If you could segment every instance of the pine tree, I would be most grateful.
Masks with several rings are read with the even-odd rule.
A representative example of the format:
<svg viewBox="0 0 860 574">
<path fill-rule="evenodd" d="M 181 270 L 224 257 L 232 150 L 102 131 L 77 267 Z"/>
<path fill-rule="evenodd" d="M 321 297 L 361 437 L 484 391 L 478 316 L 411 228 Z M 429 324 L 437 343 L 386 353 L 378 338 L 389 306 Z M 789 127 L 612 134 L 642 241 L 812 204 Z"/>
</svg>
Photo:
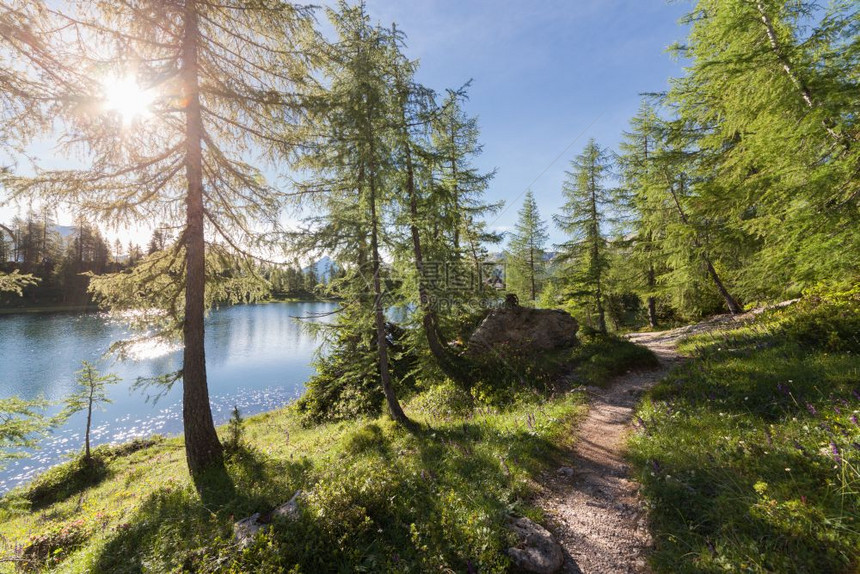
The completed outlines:
<svg viewBox="0 0 860 574">
<path fill-rule="evenodd" d="M 98 69 L 102 77 L 88 77 L 75 84 L 74 101 L 83 103 L 65 117 L 93 160 L 87 170 L 45 171 L 35 178 L 20 178 L 14 182 L 19 194 L 38 194 L 72 203 L 93 216 L 116 223 L 141 218 L 164 220 L 181 227 L 180 239 L 160 267 L 148 259 L 146 271 L 93 282 L 103 302 L 116 309 L 149 307 L 158 302 L 175 319 L 169 327 L 183 334 L 183 414 L 187 463 L 195 480 L 206 469 L 222 466 L 222 451 L 212 420 L 205 369 L 204 316 L 220 268 L 232 257 L 248 257 L 265 226 L 276 230 L 283 194 L 267 184 L 259 168 L 249 163 L 284 157 L 293 143 L 289 121 L 297 114 L 294 92 L 307 77 L 299 42 L 311 30 L 307 11 L 283 2 L 240 2 L 231 0 L 215 3 L 191 0 L 176 4 L 146 0 L 133 3 L 80 2 L 70 14 L 55 12 L 55 19 L 65 23 L 67 32 L 54 40 L 67 42 L 62 51 L 79 57 L 72 67 L 87 71 Z M 138 86 L 141 94 L 152 101 L 141 118 L 104 113 L 105 92 L 113 81 Z M 128 287 L 132 277 L 148 281 L 170 269 L 169 280 L 183 288 L 165 290 L 175 298 L 166 301 L 162 293 Z M 228 265 L 243 267 L 251 276 L 249 261 Z M 153 299 L 141 300 L 142 292 Z"/>
<path fill-rule="evenodd" d="M 560 261 L 567 263 L 564 273 L 571 292 L 575 299 L 588 301 L 597 316 L 596 329 L 603 333 L 607 333 L 604 303 L 604 282 L 608 261 L 608 245 L 603 227 L 607 222 L 607 209 L 611 201 L 610 191 L 604 185 L 610 167 L 606 152 L 592 139 L 586 146 L 583 152 L 571 162 L 572 171 L 567 172 L 562 192 L 566 201 L 559 214 L 553 217 L 556 225 L 571 238 L 560 246 Z"/>
<path fill-rule="evenodd" d="M 514 271 L 518 283 L 526 283 L 515 290 L 521 295 L 520 299 L 527 299 L 534 302 L 539 292 L 545 269 L 545 252 L 544 247 L 548 239 L 546 223 L 541 219 L 533 193 L 530 189 L 526 195 L 521 209 L 518 213 L 518 219 L 512 239 L 509 247 L 510 253 L 508 260 L 509 271 Z"/>
<path fill-rule="evenodd" d="M 73 393 L 64 399 L 65 406 L 62 413 L 63 418 L 67 418 L 78 412 L 86 411 L 87 415 L 85 427 L 85 460 L 91 460 L 90 436 L 92 424 L 92 416 L 94 408 L 98 408 L 102 405 L 112 403 L 111 399 L 107 395 L 106 388 L 121 381 L 115 374 L 101 375 L 91 363 L 84 361 L 81 368 L 76 377 L 77 388 Z"/>
</svg>

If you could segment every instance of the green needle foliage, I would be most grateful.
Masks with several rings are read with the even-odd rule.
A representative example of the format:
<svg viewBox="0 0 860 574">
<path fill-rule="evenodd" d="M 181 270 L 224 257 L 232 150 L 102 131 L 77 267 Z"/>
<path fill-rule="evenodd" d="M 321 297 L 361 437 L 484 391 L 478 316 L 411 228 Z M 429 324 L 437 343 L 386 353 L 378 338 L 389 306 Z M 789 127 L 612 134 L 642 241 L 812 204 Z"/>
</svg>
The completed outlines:
<svg viewBox="0 0 860 574">
<path fill-rule="evenodd" d="M 858 88 L 860 11 L 855 2 L 832 1 L 826 9 L 809 1 L 741 0 L 700 0 L 689 16 L 690 34 L 682 54 L 693 60 L 687 76 L 674 82 L 668 99 L 695 136 L 694 144 L 703 158 L 699 175 L 710 181 L 702 190 L 701 214 L 720 221 L 733 233 L 753 239 L 755 248 L 738 277 L 751 297 L 764 298 L 790 290 L 794 293 L 824 277 L 846 277 L 858 272 L 860 237 L 855 231 L 860 211 L 860 152 L 856 144 L 858 132 Z"/>
<path fill-rule="evenodd" d="M 44 10 L 57 32 L 45 36 L 62 65 L 50 71 L 67 85 L 72 100 L 62 110 L 60 127 L 64 151 L 86 158 L 83 168 L 41 170 L 33 177 L 7 178 L 18 197 L 42 196 L 45 200 L 71 203 L 91 218 L 116 225 L 142 220 L 161 221 L 180 230 L 177 244 L 165 255 L 144 261 L 144 269 L 100 279 L 93 287 L 104 302 L 130 309 L 135 301 L 153 305 L 168 318 L 156 322 L 156 326 L 181 326 L 184 349 L 182 373 L 186 452 L 190 471 L 196 477 L 208 468 L 222 467 L 221 447 L 212 421 L 206 376 L 203 320 L 209 304 L 217 298 L 210 288 L 224 273 L 215 263 L 229 256 L 242 264 L 232 264 L 252 276 L 250 259 L 276 237 L 284 194 L 266 181 L 261 167 L 287 158 L 294 145 L 292 126 L 299 111 L 296 94 L 309 77 L 302 42 L 312 33 L 308 11 L 284 2 L 198 2 L 168 3 L 147 0 L 133 3 L 78 2 Z M 130 113 L 109 110 L 111 90 L 118 84 L 134 86 L 150 103 Z M 160 294 L 153 290 L 155 283 L 164 287 Z"/>
<path fill-rule="evenodd" d="M 16 270 L 11 273 L 0 273 L 0 292 L 12 292 L 21 295 L 23 289 L 28 286 L 37 284 L 39 280 L 38 278 L 34 278 L 31 274 L 21 274 Z"/>
<path fill-rule="evenodd" d="M 103 409 L 103 405 L 113 402 L 107 395 L 107 387 L 120 382 L 119 377 L 111 373 L 102 376 L 92 364 L 83 360 L 81 369 L 76 374 L 76 390 L 64 399 L 65 406 L 61 416 L 67 418 L 79 412 L 85 411 L 87 415 L 85 428 L 84 457 L 87 462 L 91 460 L 90 436 L 92 424 L 93 409 Z"/>
<path fill-rule="evenodd" d="M 0 467 L 5 460 L 22 456 L 20 450 L 38 447 L 38 441 L 50 427 L 52 422 L 43 413 L 48 404 L 45 400 L 26 400 L 13 397 L 0 399 Z"/>
<path fill-rule="evenodd" d="M 592 139 L 580 155 L 571 162 L 572 171 L 566 172 L 566 179 L 562 191 L 566 201 L 560 213 L 554 216 L 555 223 L 570 239 L 559 247 L 561 252 L 559 258 L 565 264 L 562 273 L 562 279 L 570 295 L 588 308 L 588 320 L 601 333 L 607 333 L 605 317 L 605 281 L 608 264 L 608 253 L 609 247 L 604 227 L 608 220 L 608 206 L 612 199 L 605 182 L 610 167 L 607 153 Z"/>
<path fill-rule="evenodd" d="M 545 271 L 545 245 L 548 240 L 547 225 L 541 218 L 533 193 L 529 189 L 524 199 L 522 208 L 518 213 L 518 219 L 509 247 L 510 254 L 507 259 L 509 291 L 515 292 L 521 301 L 529 301 L 534 302 L 541 289 Z"/>
</svg>

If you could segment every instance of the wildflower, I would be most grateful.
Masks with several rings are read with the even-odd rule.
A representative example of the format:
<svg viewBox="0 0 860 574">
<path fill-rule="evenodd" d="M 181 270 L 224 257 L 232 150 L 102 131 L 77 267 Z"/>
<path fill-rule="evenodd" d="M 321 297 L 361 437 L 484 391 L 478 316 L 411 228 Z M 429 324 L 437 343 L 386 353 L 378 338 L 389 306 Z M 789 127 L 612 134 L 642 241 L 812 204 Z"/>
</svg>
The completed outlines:
<svg viewBox="0 0 860 574">
<path fill-rule="evenodd" d="M 834 459 L 837 463 L 841 463 L 842 461 L 839 448 L 837 446 L 832 440 L 830 443 L 831 451 L 833 455 Z"/>
<path fill-rule="evenodd" d="M 817 416 L 817 411 L 813 405 L 807 402 L 806 407 L 809 412 L 812 416 Z"/>
<path fill-rule="evenodd" d="M 854 424 L 860 426 L 860 422 L 858 422 L 858 418 L 857 415 L 852 415 L 849 420 Z"/>
</svg>

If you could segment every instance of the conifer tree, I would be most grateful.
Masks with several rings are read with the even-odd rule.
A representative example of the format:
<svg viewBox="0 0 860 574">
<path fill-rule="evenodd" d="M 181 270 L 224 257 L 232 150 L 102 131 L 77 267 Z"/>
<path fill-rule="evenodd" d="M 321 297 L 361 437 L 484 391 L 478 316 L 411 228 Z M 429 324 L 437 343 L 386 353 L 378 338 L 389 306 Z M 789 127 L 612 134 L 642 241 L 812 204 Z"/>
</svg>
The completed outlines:
<svg viewBox="0 0 860 574">
<path fill-rule="evenodd" d="M 529 189 L 524 199 L 522 208 L 518 213 L 518 219 L 509 248 L 510 252 L 508 259 L 509 273 L 513 270 L 519 287 L 515 290 L 524 295 L 528 295 L 527 300 L 535 302 L 545 270 L 545 252 L 544 248 L 548 239 L 546 223 L 541 219 L 533 193 Z"/>
<path fill-rule="evenodd" d="M 665 233 L 666 212 L 658 206 L 648 204 L 648 189 L 655 184 L 654 161 L 656 151 L 663 139 L 660 122 L 655 110 L 650 105 L 643 103 L 638 112 L 630 122 L 631 131 L 625 132 L 617 162 L 620 169 L 622 184 L 618 190 L 619 196 L 618 206 L 629 219 L 627 223 L 632 234 L 632 244 L 629 250 L 631 257 L 622 257 L 619 263 L 632 270 L 627 276 L 630 289 L 645 298 L 649 324 L 652 328 L 657 326 L 656 298 L 658 293 L 657 278 L 665 267 L 666 254 L 662 249 L 662 239 Z"/>
<path fill-rule="evenodd" d="M 86 411 L 87 415 L 85 426 L 85 451 L 84 458 L 88 461 L 92 460 L 90 440 L 93 410 L 113 401 L 107 396 L 106 387 L 118 383 L 120 379 L 114 374 L 101 375 L 91 363 L 84 361 L 81 368 L 78 372 L 76 379 L 77 387 L 75 391 L 64 400 L 65 406 L 62 413 L 64 419 L 78 412 Z"/>
<path fill-rule="evenodd" d="M 346 276 L 331 283 L 331 289 L 345 301 L 334 328 L 335 348 L 323 361 L 336 361 L 342 352 L 347 352 L 360 381 L 376 380 L 381 386 L 391 417 L 399 423 L 409 422 L 394 391 L 388 345 L 382 249 L 392 242 L 387 219 L 393 211 L 394 190 L 391 184 L 393 171 L 391 127 L 397 117 L 391 76 L 397 55 L 396 41 L 391 32 L 371 23 L 363 5 L 352 6 L 340 1 L 336 10 L 328 9 L 327 14 L 337 34 L 336 42 L 324 45 L 323 71 L 328 82 L 308 97 L 308 127 L 316 136 L 301 158 L 300 166 L 314 175 L 300 184 L 301 191 L 313 204 L 314 214 L 307 219 L 309 230 L 297 239 L 301 249 L 319 253 L 331 253 L 338 264 L 345 268 Z"/>
<path fill-rule="evenodd" d="M 860 14 L 854 2 L 834 1 L 824 10 L 813 1 L 745 0 L 699 0 L 689 16 L 690 34 L 682 53 L 693 61 L 687 76 L 674 82 L 669 97 L 694 136 L 702 168 L 695 176 L 710 179 L 713 188 L 700 190 L 700 213 L 706 218 L 726 219 L 727 230 L 739 230 L 757 243 L 755 255 L 742 271 L 744 287 L 752 296 L 775 296 L 822 279 L 856 273 L 860 259 L 860 238 L 853 231 L 860 217 L 860 151 L 856 145 L 860 102 L 856 96 L 860 58 L 856 40 L 860 24 Z"/>
<path fill-rule="evenodd" d="M 471 117 L 463 111 L 462 103 L 467 97 L 468 83 L 462 90 L 449 91 L 433 121 L 431 136 L 435 159 L 434 178 L 438 187 L 434 192 L 434 209 L 439 222 L 432 237 L 438 241 L 441 234 L 446 234 L 453 247 L 452 255 L 456 258 L 466 257 L 478 271 L 483 254 L 483 246 L 488 243 L 498 243 L 502 237 L 486 232 L 482 222 L 483 218 L 499 211 L 503 207 L 503 202 L 487 203 L 483 194 L 496 172 L 482 173 L 474 166 L 474 160 L 482 151 L 483 147 L 479 140 L 479 130 L 477 118 Z"/>
<path fill-rule="evenodd" d="M 133 3 L 82 2 L 51 12 L 54 19 L 65 24 L 67 32 L 56 37 L 67 67 L 82 71 L 71 92 L 75 103 L 64 116 L 68 132 L 77 134 L 70 143 L 83 145 L 91 161 L 88 169 L 43 171 L 36 178 L 20 178 L 14 182 L 19 195 L 37 193 L 50 199 L 70 202 L 93 217 L 116 224 L 141 219 L 166 221 L 181 228 L 180 238 L 168 255 L 145 259 L 146 269 L 93 282 L 103 302 L 116 309 L 161 307 L 172 319 L 159 325 L 182 333 L 184 348 L 182 372 L 186 458 L 193 478 L 222 465 L 222 450 L 212 422 L 205 368 L 204 315 L 218 277 L 217 272 L 231 258 L 248 256 L 264 227 L 277 228 L 282 194 L 268 184 L 256 164 L 286 156 L 294 142 L 289 123 L 298 111 L 293 93 L 307 78 L 299 44 L 311 28 L 306 11 L 281 1 L 256 2 L 187 0 L 178 4 L 147 0 Z M 129 288 L 134 279 L 150 283 L 144 288 Z M 158 292 L 149 288 L 155 284 L 171 286 Z M 118 88 L 127 101 L 115 101 Z M 137 107 L 128 109 L 130 98 Z"/>
<path fill-rule="evenodd" d="M 555 224 L 571 238 L 560 246 L 560 261 L 567 263 L 563 273 L 570 292 L 577 299 L 587 301 L 592 307 L 597 316 L 596 329 L 602 333 L 607 333 L 605 317 L 604 296 L 605 275 L 608 265 L 608 245 L 603 226 L 608 222 L 607 209 L 611 201 L 610 191 L 606 186 L 605 182 L 610 166 L 606 152 L 592 139 L 588 143 L 583 152 L 571 162 L 572 171 L 567 172 L 562 191 L 566 201 L 559 214 L 554 216 Z"/>
<path fill-rule="evenodd" d="M 409 247 L 402 250 L 406 263 L 405 276 L 414 276 L 414 293 L 405 293 L 405 300 L 417 301 L 416 313 L 420 316 L 421 330 L 428 349 L 441 369 L 456 381 L 462 376 L 454 364 L 455 360 L 446 347 L 439 319 L 439 288 L 434 289 L 428 266 L 437 268 L 442 263 L 441 252 L 437 248 L 435 261 L 427 261 L 427 250 L 431 233 L 438 230 L 439 222 L 428 211 L 428 206 L 432 205 L 437 188 L 432 183 L 433 149 L 426 136 L 434 114 L 438 113 L 433 92 L 413 81 L 417 65 L 398 53 L 393 63 L 394 121 L 392 128 L 394 161 L 399 168 L 394 177 L 394 183 L 403 190 L 401 210 L 405 226 L 409 229 Z M 399 41 L 398 31 L 394 28 L 391 33 L 395 41 Z M 413 281 L 408 281 L 406 289 L 411 289 Z"/>
</svg>

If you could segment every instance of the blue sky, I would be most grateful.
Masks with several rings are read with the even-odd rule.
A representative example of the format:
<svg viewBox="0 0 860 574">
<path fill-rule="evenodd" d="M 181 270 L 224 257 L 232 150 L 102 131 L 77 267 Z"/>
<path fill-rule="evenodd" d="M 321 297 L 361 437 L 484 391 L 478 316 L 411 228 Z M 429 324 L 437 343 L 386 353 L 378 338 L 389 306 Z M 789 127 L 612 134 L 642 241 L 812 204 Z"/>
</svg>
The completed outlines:
<svg viewBox="0 0 860 574">
<path fill-rule="evenodd" d="M 503 231 L 513 227 L 523 195 L 530 185 L 535 194 L 543 217 L 547 220 L 562 205 L 561 185 L 570 161 L 592 136 L 604 147 L 615 148 L 640 102 L 640 93 L 666 90 L 668 77 L 681 75 L 682 65 L 672 60 L 665 50 L 672 42 L 683 40 L 686 32 L 677 22 L 690 8 L 690 3 L 646 0 L 366 0 L 370 16 L 384 24 L 395 22 L 408 35 L 408 55 L 421 61 L 418 80 L 438 91 L 459 86 L 473 78 L 467 112 L 479 116 L 484 152 L 477 165 L 486 170 L 499 168 L 487 194 L 490 199 L 505 199 L 507 211 L 492 224 Z M 551 242 L 564 240 L 557 230 L 551 227 Z"/>
<path fill-rule="evenodd" d="M 669 77 L 681 75 L 683 69 L 666 54 L 665 48 L 686 35 L 678 20 L 690 7 L 689 1 L 627 0 L 365 0 L 371 17 L 386 26 L 394 21 L 407 36 L 407 55 L 421 61 L 418 80 L 440 92 L 473 80 L 466 111 L 479 117 L 484 152 L 476 164 L 484 171 L 499 170 L 487 193 L 489 200 L 505 199 L 506 211 L 488 223 L 499 231 L 512 229 L 525 192 L 531 186 L 545 221 L 562 205 L 561 187 L 568 164 L 592 136 L 604 147 L 615 148 L 640 102 L 640 93 L 665 90 Z M 111 239 L 119 235 L 145 244 L 151 231 L 146 228 L 108 233 Z M 18 209 L 0 207 L 0 221 L 9 221 Z M 551 242 L 558 243 L 565 239 L 550 225 Z M 72 217 L 61 212 L 60 223 L 68 224 Z"/>
</svg>

